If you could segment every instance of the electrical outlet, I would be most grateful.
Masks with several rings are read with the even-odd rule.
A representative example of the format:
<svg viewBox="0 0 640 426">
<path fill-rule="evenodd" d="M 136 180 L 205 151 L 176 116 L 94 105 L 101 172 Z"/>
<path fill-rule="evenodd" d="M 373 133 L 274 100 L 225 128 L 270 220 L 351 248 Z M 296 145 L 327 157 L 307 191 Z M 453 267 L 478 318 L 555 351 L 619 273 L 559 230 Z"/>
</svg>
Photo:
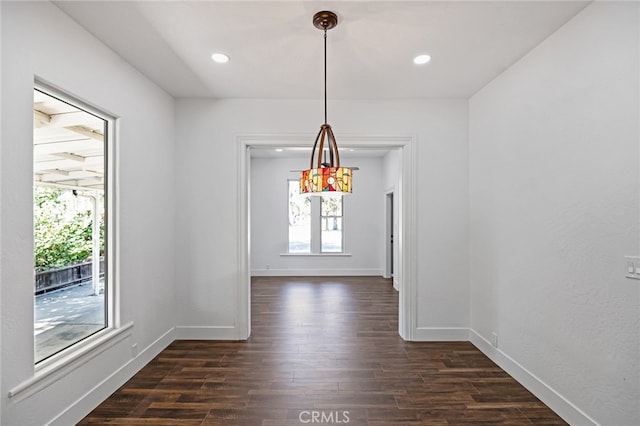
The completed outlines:
<svg viewBox="0 0 640 426">
<path fill-rule="evenodd" d="M 497 348 L 498 346 L 498 336 L 496 332 L 492 332 L 491 335 L 491 343 L 494 348 Z"/>
<path fill-rule="evenodd" d="M 626 278 L 640 280 L 640 257 L 636 256 L 625 256 L 626 271 L 625 276 Z"/>
</svg>

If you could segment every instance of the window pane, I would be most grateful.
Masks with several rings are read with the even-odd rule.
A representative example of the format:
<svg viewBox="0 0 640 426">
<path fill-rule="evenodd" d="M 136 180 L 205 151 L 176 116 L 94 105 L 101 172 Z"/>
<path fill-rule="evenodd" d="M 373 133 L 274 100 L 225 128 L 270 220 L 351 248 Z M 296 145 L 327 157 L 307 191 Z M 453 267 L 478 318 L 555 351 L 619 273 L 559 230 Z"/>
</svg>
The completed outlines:
<svg viewBox="0 0 640 426">
<path fill-rule="evenodd" d="M 323 196 L 321 199 L 321 252 L 343 252 L 342 243 L 343 239 L 342 226 L 342 204 L 343 198 L 340 196 Z"/>
<path fill-rule="evenodd" d="M 105 150 L 106 120 L 39 90 L 34 90 L 34 180 L 33 199 L 34 203 L 35 319 L 34 335 L 36 363 L 45 359 L 107 327 L 107 289 L 104 283 L 105 255 Z"/>
<path fill-rule="evenodd" d="M 342 216 L 342 196 L 321 196 L 322 201 L 321 214 L 323 216 Z"/>
<path fill-rule="evenodd" d="M 321 242 L 321 252 L 342 252 L 342 217 L 329 216 L 329 217 L 322 217 Z"/>
<path fill-rule="evenodd" d="M 299 193 L 299 181 L 289 180 L 289 201 L 288 224 L 289 233 L 288 246 L 289 253 L 311 253 L 311 202 L 310 197 L 302 197 Z"/>
</svg>

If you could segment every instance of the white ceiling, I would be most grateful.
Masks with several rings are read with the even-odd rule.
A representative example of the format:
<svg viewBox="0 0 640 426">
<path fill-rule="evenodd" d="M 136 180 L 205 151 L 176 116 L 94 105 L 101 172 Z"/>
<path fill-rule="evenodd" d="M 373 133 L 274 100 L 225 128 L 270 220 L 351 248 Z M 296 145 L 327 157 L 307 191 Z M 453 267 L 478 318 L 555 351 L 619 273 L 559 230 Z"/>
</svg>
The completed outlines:
<svg viewBox="0 0 640 426">
<path fill-rule="evenodd" d="M 294 0 L 284 1 L 57 1 L 56 5 L 135 67 L 174 97 L 258 98 L 303 98 L 318 99 L 322 97 L 322 33 L 311 24 L 313 14 L 320 10 L 332 10 L 338 14 L 341 23 L 328 33 L 328 97 L 335 99 L 468 98 L 555 31 L 589 3 L 584 1 L 343 1 L 335 2 Z M 210 54 L 220 50 L 230 55 L 231 61 L 224 65 L 212 63 Z M 432 55 L 432 62 L 423 67 L 412 64 L 414 55 L 426 52 Z"/>
</svg>

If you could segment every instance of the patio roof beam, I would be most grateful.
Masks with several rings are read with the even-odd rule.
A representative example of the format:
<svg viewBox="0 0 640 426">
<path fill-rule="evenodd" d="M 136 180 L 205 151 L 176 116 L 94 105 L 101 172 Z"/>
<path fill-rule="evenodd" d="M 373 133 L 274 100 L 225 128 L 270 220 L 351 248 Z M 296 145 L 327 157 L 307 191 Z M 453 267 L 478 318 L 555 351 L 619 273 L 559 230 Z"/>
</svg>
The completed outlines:
<svg viewBox="0 0 640 426">
<path fill-rule="evenodd" d="M 85 157 L 78 155 L 66 152 L 55 152 L 57 153 L 52 153 L 52 155 L 66 159 L 79 162 L 85 162 Z"/>
<path fill-rule="evenodd" d="M 72 126 L 65 126 L 64 128 L 79 134 L 83 136 L 103 142 L 104 140 L 104 135 L 88 128 L 84 126 L 76 125 Z"/>
</svg>

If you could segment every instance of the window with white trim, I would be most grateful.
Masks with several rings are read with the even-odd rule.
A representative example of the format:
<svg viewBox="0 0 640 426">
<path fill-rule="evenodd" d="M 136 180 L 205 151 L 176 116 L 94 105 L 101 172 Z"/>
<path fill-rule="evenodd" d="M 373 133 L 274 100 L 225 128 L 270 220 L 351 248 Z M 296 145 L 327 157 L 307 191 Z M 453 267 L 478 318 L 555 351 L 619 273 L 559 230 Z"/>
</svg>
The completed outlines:
<svg viewBox="0 0 640 426">
<path fill-rule="evenodd" d="M 34 187 L 33 192 L 34 234 L 34 340 L 36 364 L 70 349 L 75 345 L 106 328 L 113 322 L 111 306 L 108 249 L 109 245 L 107 194 L 109 171 L 107 150 L 113 119 L 62 93 L 37 84 L 34 90 L 33 151 Z"/>
<path fill-rule="evenodd" d="M 325 196 L 301 196 L 299 190 L 299 180 L 288 180 L 288 252 L 305 254 L 334 253 L 344 253 L 343 212 L 343 201 L 342 196 L 329 195 Z"/>
</svg>

